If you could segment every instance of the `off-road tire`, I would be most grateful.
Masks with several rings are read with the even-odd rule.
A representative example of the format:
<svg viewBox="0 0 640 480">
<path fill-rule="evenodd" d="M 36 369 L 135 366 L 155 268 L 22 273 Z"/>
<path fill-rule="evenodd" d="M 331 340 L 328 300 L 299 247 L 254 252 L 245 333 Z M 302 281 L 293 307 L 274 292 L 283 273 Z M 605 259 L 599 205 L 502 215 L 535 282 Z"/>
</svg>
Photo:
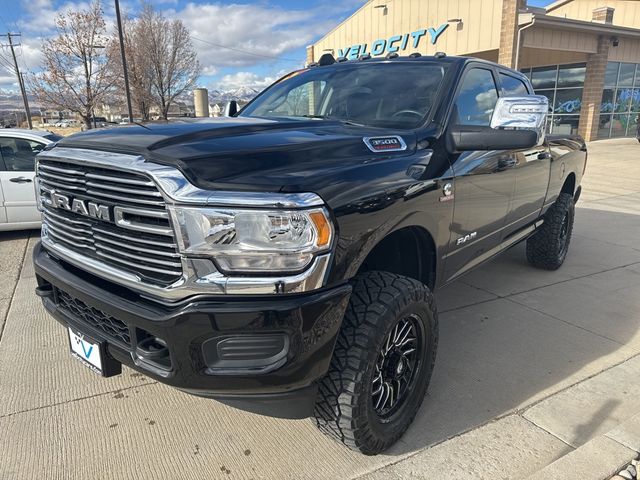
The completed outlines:
<svg viewBox="0 0 640 480">
<path fill-rule="evenodd" d="M 375 455 L 387 449 L 400 438 L 412 422 L 423 400 L 429 384 L 435 360 L 438 336 L 438 323 L 436 305 L 432 294 L 427 286 L 411 278 L 385 272 L 367 272 L 356 277 L 353 282 L 353 290 L 336 344 L 328 374 L 320 381 L 314 414 L 318 428 L 324 433 L 352 449 L 368 455 Z M 422 351 L 418 350 L 417 361 L 412 379 L 406 388 L 406 395 L 389 417 L 381 418 L 376 412 L 372 397 L 372 388 L 378 355 L 391 332 L 404 318 L 410 318 L 421 331 Z"/>
<path fill-rule="evenodd" d="M 573 196 L 567 193 L 561 193 L 554 204 L 549 208 L 544 217 L 544 222 L 539 231 L 529 238 L 526 243 L 526 254 L 528 262 L 538 268 L 549 270 L 557 270 L 563 263 L 567 255 L 572 233 L 575 213 L 575 209 Z"/>
</svg>

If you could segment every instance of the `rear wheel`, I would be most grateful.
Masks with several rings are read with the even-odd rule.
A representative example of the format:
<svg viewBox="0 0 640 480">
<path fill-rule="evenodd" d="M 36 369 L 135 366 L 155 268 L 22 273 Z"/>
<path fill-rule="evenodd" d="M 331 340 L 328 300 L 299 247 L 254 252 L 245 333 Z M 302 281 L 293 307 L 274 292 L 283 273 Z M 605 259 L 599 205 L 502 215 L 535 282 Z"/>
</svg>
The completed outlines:
<svg viewBox="0 0 640 480">
<path fill-rule="evenodd" d="M 562 265 L 567 255 L 573 228 L 575 209 L 573 196 L 567 193 L 561 193 L 555 203 L 549 208 L 544 217 L 544 222 L 540 230 L 527 240 L 526 249 L 527 260 L 536 267 L 548 270 L 556 270 Z"/>
<path fill-rule="evenodd" d="M 438 333 L 437 314 L 433 296 L 425 285 L 413 279 L 384 272 L 368 272 L 355 278 L 354 288 L 337 342 L 329 371 L 320 383 L 315 410 L 315 417 L 320 430 L 354 450 L 370 455 L 379 453 L 394 444 L 408 428 L 420 407 L 429 383 L 435 359 Z"/>
</svg>

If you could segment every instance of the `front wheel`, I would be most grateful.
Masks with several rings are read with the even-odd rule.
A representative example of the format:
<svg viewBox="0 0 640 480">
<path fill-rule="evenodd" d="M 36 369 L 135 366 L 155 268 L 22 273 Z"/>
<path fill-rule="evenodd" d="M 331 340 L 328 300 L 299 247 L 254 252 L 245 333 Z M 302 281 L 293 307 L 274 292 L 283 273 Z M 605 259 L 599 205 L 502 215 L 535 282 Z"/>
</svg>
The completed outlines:
<svg viewBox="0 0 640 480">
<path fill-rule="evenodd" d="M 563 263 L 567 254 L 572 234 L 575 211 L 573 196 L 567 193 L 561 193 L 554 204 L 549 208 L 544 217 L 544 222 L 539 231 L 528 239 L 526 245 L 526 254 L 528 262 L 537 267 L 548 270 L 557 270 Z"/>
<path fill-rule="evenodd" d="M 319 430 L 351 448 L 368 455 L 378 454 L 393 445 L 409 427 L 421 404 L 429 384 L 435 360 L 438 335 L 437 311 L 432 293 L 424 284 L 409 278 L 384 272 L 368 272 L 356 277 L 351 298 L 335 348 L 329 371 L 320 383 L 314 412 Z"/>
</svg>

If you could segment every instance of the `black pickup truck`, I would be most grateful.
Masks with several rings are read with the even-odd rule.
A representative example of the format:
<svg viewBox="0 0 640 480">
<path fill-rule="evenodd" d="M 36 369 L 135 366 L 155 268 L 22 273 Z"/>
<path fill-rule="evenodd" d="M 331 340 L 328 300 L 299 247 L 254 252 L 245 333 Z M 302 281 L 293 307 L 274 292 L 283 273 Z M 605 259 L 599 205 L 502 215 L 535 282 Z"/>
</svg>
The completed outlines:
<svg viewBox="0 0 640 480">
<path fill-rule="evenodd" d="M 67 328 L 71 353 L 104 377 L 120 373 L 122 363 L 170 386 L 258 413 L 289 418 L 315 417 L 322 432 L 365 454 L 377 454 L 397 441 L 413 420 L 428 387 L 436 355 L 438 320 L 433 292 L 519 242 L 526 241 L 526 259 L 537 268 L 559 269 L 567 253 L 587 155 L 584 142 L 578 137 L 544 135 L 548 101 L 534 94 L 527 76 L 495 64 L 471 58 L 415 55 L 337 62 L 331 57 L 282 78 L 232 117 L 113 128 L 87 132 L 63 139 L 37 157 L 37 186 L 43 218 L 42 237 L 34 252 L 38 294 L 49 312 Z"/>
</svg>

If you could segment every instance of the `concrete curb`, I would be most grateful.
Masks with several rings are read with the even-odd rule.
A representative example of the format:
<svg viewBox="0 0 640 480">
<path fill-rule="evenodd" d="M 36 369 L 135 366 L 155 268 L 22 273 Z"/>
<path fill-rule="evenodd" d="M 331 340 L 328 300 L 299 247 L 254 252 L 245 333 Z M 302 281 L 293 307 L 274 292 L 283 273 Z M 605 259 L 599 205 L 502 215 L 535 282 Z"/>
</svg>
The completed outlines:
<svg viewBox="0 0 640 480">
<path fill-rule="evenodd" d="M 528 477 L 527 480 L 549 480 L 553 479 L 572 480 L 607 480 L 614 476 L 624 467 L 640 456 L 640 414 L 632 417 L 607 433 L 593 439 Z"/>
</svg>

